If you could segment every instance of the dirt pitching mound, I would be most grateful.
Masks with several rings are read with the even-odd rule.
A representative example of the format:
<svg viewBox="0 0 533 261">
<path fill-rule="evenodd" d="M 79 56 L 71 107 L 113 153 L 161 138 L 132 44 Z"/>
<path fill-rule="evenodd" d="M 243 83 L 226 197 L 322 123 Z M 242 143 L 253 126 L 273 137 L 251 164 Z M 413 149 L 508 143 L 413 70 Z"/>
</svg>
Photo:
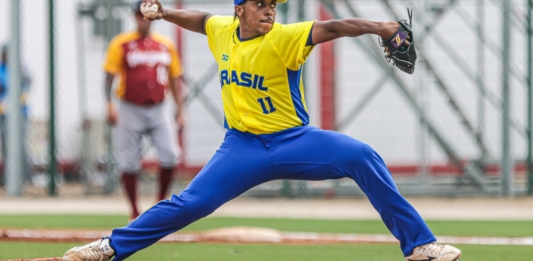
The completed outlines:
<svg viewBox="0 0 533 261">
<path fill-rule="evenodd" d="M 225 228 L 211 230 L 203 233 L 202 238 L 206 241 L 227 242 L 260 243 L 279 243 L 283 241 L 283 234 L 279 231 L 274 229 L 255 227 L 231 227 Z"/>
</svg>

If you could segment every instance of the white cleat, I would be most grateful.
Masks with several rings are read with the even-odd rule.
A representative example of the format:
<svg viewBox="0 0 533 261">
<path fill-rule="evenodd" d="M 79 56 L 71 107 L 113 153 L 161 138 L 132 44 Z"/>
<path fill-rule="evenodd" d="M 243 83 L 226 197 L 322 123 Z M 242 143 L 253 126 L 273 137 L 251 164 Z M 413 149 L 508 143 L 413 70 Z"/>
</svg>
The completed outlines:
<svg viewBox="0 0 533 261">
<path fill-rule="evenodd" d="M 460 250 L 452 246 L 448 245 L 442 245 L 434 243 L 427 244 L 418 246 L 413 250 L 413 254 L 405 258 L 406 261 L 456 261 L 460 259 L 462 254 Z"/>
<path fill-rule="evenodd" d="M 63 261 L 108 261 L 114 254 L 114 250 L 110 247 L 109 243 L 109 239 L 101 239 L 83 246 L 74 247 L 65 253 L 62 258 Z"/>
</svg>

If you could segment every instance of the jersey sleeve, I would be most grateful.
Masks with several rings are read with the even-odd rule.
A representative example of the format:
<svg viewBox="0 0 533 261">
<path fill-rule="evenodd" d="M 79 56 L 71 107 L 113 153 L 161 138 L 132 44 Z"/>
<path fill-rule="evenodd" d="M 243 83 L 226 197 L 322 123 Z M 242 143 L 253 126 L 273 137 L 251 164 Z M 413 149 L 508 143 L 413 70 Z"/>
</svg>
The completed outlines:
<svg viewBox="0 0 533 261">
<path fill-rule="evenodd" d="M 121 44 L 122 42 L 117 38 L 115 38 L 109 43 L 108 48 L 106 54 L 105 60 L 103 66 L 104 71 L 113 74 L 119 74 L 122 68 L 123 52 Z"/>
<path fill-rule="evenodd" d="M 156 41 L 157 41 L 163 44 L 167 49 L 169 53 L 171 60 L 168 68 L 169 72 L 169 80 L 171 80 L 182 75 L 182 70 L 181 61 L 176 47 L 173 41 L 165 35 L 157 33 L 153 33 L 152 35 Z"/>
<path fill-rule="evenodd" d="M 210 50 L 213 52 L 216 45 L 215 38 L 218 33 L 222 30 L 226 28 L 234 22 L 234 18 L 231 16 L 226 16 L 214 15 L 210 17 L 206 23 L 205 28 L 206 33 Z"/>
<path fill-rule="evenodd" d="M 181 61 L 176 48 L 172 45 L 169 46 L 169 51 L 172 59 L 169 70 L 169 75 L 170 79 L 173 79 L 178 77 L 182 75 L 182 70 Z"/>
<path fill-rule="evenodd" d="M 304 63 L 314 47 L 314 45 L 308 45 L 307 42 L 315 21 L 307 21 L 309 22 L 304 22 L 285 25 L 281 25 L 270 33 L 267 36 L 274 46 L 287 67 L 292 70 L 298 70 L 300 66 Z"/>
</svg>

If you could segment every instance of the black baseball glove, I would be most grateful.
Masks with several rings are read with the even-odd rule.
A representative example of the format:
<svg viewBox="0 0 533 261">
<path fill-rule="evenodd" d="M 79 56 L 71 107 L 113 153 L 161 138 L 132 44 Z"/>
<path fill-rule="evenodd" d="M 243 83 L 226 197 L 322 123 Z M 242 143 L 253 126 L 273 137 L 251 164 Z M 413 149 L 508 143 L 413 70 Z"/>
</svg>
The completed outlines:
<svg viewBox="0 0 533 261">
<path fill-rule="evenodd" d="M 380 43 L 382 47 L 384 47 L 385 56 L 388 62 L 393 61 L 393 65 L 397 66 L 401 70 L 409 74 L 413 73 L 415 68 L 415 64 L 417 57 L 414 43 L 414 39 L 412 31 L 412 12 L 408 8 L 409 24 L 408 24 L 406 19 L 398 20 L 400 26 L 397 32 L 393 36 L 388 39 L 382 39 Z M 404 44 L 407 39 L 411 43 L 408 45 Z"/>
</svg>

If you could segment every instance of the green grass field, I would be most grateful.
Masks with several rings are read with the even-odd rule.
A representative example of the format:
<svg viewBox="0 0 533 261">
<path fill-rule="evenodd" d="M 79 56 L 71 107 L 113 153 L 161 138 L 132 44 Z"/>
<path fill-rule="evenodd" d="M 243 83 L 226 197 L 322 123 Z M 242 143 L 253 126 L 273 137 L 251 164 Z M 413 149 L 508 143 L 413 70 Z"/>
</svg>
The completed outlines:
<svg viewBox="0 0 533 261">
<path fill-rule="evenodd" d="M 159 243 L 136 254 L 128 260 L 182 260 L 193 261 L 198 260 L 241 261 L 303 260 L 354 261 L 385 261 L 404 260 L 397 244 L 355 244 L 297 245 L 244 244 L 165 243 Z M 226 218 L 206 218 L 192 224 L 182 231 L 203 231 L 216 228 L 236 226 L 254 226 L 278 229 L 283 231 L 338 233 L 390 234 L 380 221 L 373 221 L 290 219 Z M 90 216 L 68 215 L 2 215 L 0 219 L 0 228 L 61 229 L 109 229 L 126 224 L 127 216 Z M 499 237 L 533 237 L 533 221 L 427 221 L 435 235 Z M 487 261 L 530 260 L 533 256 L 533 246 L 498 246 L 476 245 L 459 245 L 463 252 L 463 260 Z M 27 258 L 61 256 L 68 248 L 80 244 L 76 243 L 36 243 L 0 242 L 0 259 Z"/>
</svg>

